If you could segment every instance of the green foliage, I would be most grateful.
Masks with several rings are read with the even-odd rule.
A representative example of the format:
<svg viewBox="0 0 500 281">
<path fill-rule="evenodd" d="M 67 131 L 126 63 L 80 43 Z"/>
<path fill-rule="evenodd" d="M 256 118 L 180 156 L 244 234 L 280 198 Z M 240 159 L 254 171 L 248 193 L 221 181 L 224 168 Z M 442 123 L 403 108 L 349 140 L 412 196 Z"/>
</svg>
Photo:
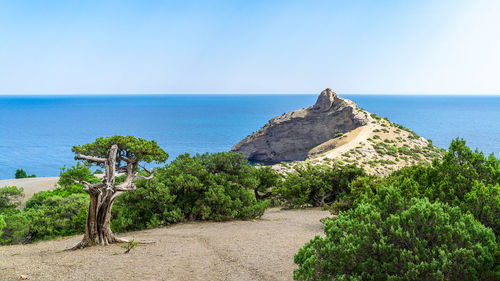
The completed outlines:
<svg viewBox="0 0 500 281">
<path fill-rule="evenodd" d="M 99 180 L 99 178 L 95 177 L 90 169 L 90 166 L 82 164 L 79 162 L 77 162 L 77 165 L 67 169 L 62 167 L 59 178 L 58 185 L 63 188 L 67 188 L 71 187 L 75 185 L 80 188 L 83 188 L 82 181 L 85 181 L 91 183 L 97 183 Z"/>
<path fill-rule="evenodd" d="M 0 232 L 4 232 L 0 236 L 0 245 L 5 244 L 9 244 L 24 243 L 29 241 L 29 235 L 30 223 L 25 213 L 17 209 L 11 209 L 3 212 L 1 215 L 4 219 L 5 225 L 0 231 Z"/>
<path fill-rule="evenodd" d="M 6 210 L 7 209 L 12 209 L 17 207 L 21 204 L 20 200 L 24 197 L 23 188 L 19 188 L 15 186 L 6 186 L 0 188 L 0 213 Z"/>
<path fill-rule="evenodd" d="M 259 183 L 252 170 L 253 168 L 242 155 L 230 152 L 222 152 L 211 154 L 204 154 L 191 157 L 187 154 L 181 155 L 163 170 L 158 176 L 158 180 L 170 188 L 176 197 L 176 204 L 183 212 L 187 219 L 211 220 L 246 219 L 260 217 L 268 205 L 268 201 L 256 202 L 254 191 Z"/>
<path fill-rule="evenodd" d="M 29 175 L 27 175 L 26 171 L 25 171 L 22 169 L 17 169 L 15 173 L 15 177 L 16 179 L 27 178 L 33 178 L 37 176 L 35 174 Z"/>
<path fill-rule="evenodd" d="M 349 185 L 356 178 L 365 174 L 364 170 L 360 169 L 353 165 L 348 165 L 344 166 L 336 165 L 329 167 L 325 165 L 306 165 L 308 166 L 296 168 L 295 172 L 288 173 L 286 177 L 279 188 L 279 193 L 289 207 L 322 206 L 333 201 L 342 193 L 348 191 Z"/>
<path fill-rule="evenodd" d="M 133 136 L 113 136 L 111 137 L 104 137 L 96 139 L 95 142 L 73 147 L 72 151 L 77 154 L 82 154 L 96 157 L 107 158 L 110 147 L 115 144 L 118 146 L 117 156 L 118 154 L 117 165 L 126 158 L 129 159 L 134 159 L 138 162 L 143 162 L 152 163 L 150 162 L 162 163 L 166 161 L 169 155 L 161 148 L 158 145 L 155 141 L 150 141 L 140 138 L 136 138 Z M 86 161 L 90 164 L 96 164 L 89 161 Z"/>
<path fill-rule="evenodd" d="M 58 182 L 58 187 L 51 190 L 43 191 L 36 193 L 27 201 L 26 205 L 26 209 L 30 209 L 44 204 L 45 200 L 53 196 L 64 197 L 69 196 L 73 194 L 86 194 L 83 190 L 83 185 L 79 182 L 84 181 L 92 183 L 96 183 L 100 180 L 93 175 L 89 167 L 78 162 L 77 161 L 77 165 L 72 167 L 68 169 L 64 168 L 61 169 L 60 178 Z"/>
<path fill-rule="evenodd" d="M 135 192 L 128 192 L 117 198 L 112 213 L 111 227 L 117 232 L 150 228 L 187 220 L 214 220 L 247 219 L 259 217 L 269 205 L 268 192 L 279 183 L 280 176 L 269 167 L 257 168 L 250 165 L 242 155 L 229 152 L 223 153 L 197 155 L 192 157 L 187 154 L 180 156 L 170 164 L 155 170 L 155 177 L 150 181 L 136 180 L 138 188 Z M 9 212 L 2 212 L 2 219 L 5 223 L 0 238 L 0 244 L 23 243 L 84 232 L 88 202 L 88 196 L 82 189 L 81 181 L 97 182 L 98 178 L 94 177 L 88 166 L 78 164 L 69 169 L 62 169 L 59 186 L 52 190 L 36 193 L 27 203 L 23 211 L 15 209 L 19 205 L 12 200 L 21 192 L 13 187 L 1 189 L 5 195 L 4 205 L 9 207 Z M 123 180 L 122 176 L 116 178 L 117 184 Z M 255 194 L 260 194 L 260 202 L 256 199 Z"/>
<path fill-rule="evenodd" d="M 8 244 L 23 243 L 50 238 L 74 234 L 83 232 L 85 224 L 88 201 L 87 195 L 79 193 L 75 194 L 64 194 L 61 196 L 44 192 L 42 196 L 37 197 L 37 204 L 33 204 L 28 208 L 27 206 L 24 211 L 15 208 L 5 209 L 1 213 L 6 224 L 3 229 L 3 234 L 0 235 L 0 244 Z"/>
<path fill-rule="evenodd" d="M 371 114 L 371 117 L 377 120 L 378 121 L 382 119 L 381 117 L 375 114 Z"/>
<path fill-rule="evenodd" d="M 406 198 L 428 198 L 431 202 L 440 201 L 459 208 L 465 213 L 470 213 L 486 226 L 492 228 L 497 236 L 500 232 L 500 161 L 492 155 L 487 158 L 481 153 L 477 151 L 473 152 L 465 145 L 465 141 L 457 139 L 452 142 L 448 151 L 441 160 L 435 159 L 432 166 L 422 165 L 407 167 L 395 172 L 385 179 L 365 179 L 353 182 L 350 194 L 346 194 L 342 201 L 333 205 L 332 212 L 336 214 L 339 210 L 352 208 L 364 202 L 377 193 L 377 188 L 384 186 L 394 186 L 400 188 Z"/>
<path fill-rule="evenodd" d="M 493 232 L 478 222 L 470 215 L 463 214 L 459 209 L 439 202 L 431 203 L 426 199 L 406 199 L 399 188 L 380 188 L 370 203 L 364 203 L 346 212 L 341 212 L 337 219 L 325 221 L 325 238 L 317 236 L 303 247 L 294 258 L 299 267 L 293 276 L 298 280 L 498 280 L 500 273 L 495 267 L 495 256 L 497 246 Z"/>
<path fill-rule="evenodd" d="M 157 179 L 158 173 L 153 179 L 146 181 L 141 180 L 137 182 L 138 189 L 133 192 L 127 192 L 116 199 L 112 213 L 112 217 L 111 226 L 113 231 L 122 232 L 133 230 L 137 230 L 156 227 L 182 221 L 184 216 L 180 209 L 175 204 L 175 196 L 171 194 L 171 190 Z"/>
<path fill-rule="evenodd" d="M 0 215 L 0 237 L 1 237 L 3 233 L 3 229 L 6 225 L 6 224 L 2 215 Z"/>
<path fill-rule="evenodd" d="M 50 238 L 69 235 L 83 232 L 85 227 L 87 208 L 89 201 L 88 196 L 84 194 L 72 194 L 64 197 L 60 196 L 51 196 L 46 198 L 39 206 L 27 209 L 25 213 L 30 223 L 30 240 L 33 241 Z"/>
<path fill-rule="evenodd" d="M 0 188 L 0 212 L 3 216 L 6 224 L 0 237 L 0 244 L 24 243 L 39 240 L 74 234 L 83 232 L 85 224 L 88 201 L 88 195 L 83 191 L 82 186 L 79 182 L 83 180 L 96 183 L 98 179 L 92 175 L 88 166 L 78 164 L 69 169 L 62 169 L 59 182 L 59 187 L 52 190 L 37 192 L 27 202 L 24 211 L 14 209 L 21 204 L 17 201 L 24 196 L 22 188 L 10 187 Z"/>
<path fill-rule="evenodd" d="M 122 245 L 121 247 L 126 249 L 127 250 L 123 253 L 127 254 L 128 253 L 133 249 L 140 243 L 136 242 L 133 239 L 129 241 L 128 242 L 126 245 Z"/>
<path fill-rule="evenodd" d="M 28 225 L 24 215 L 21 211 L 16 208 L 20 206 L 20 199 L 24 197 L 23 188 L 19 188 L 14 186 L 0 187 L 0 244 L 14 243 L 23 242 L 28 231 Z"/>
<path fill-rule="evenodd" d="M 153 227 L 186 220 L 211 220 L 248 219 L 262 216 L 266 208 L 269 204 L 268 200 L 256 201 L 255 194 L 261 181 L 266 185 L 273 185 L 272 175 L 267 171 L 261 173 L 255 172 L 256 168 L 251 166 L 242 155 L 230 152 L 213 153 L 191 156 L 187 154 L 180 155 L 170 164 L 155 170 L 155 177 L 148 181 L 137 181 L 138 190 L 119 196 L 116 202 L 113 214 L 112 226 L 115 231 L 123 231 Z"/>
<path fill-rule="evenodd" d="M 258 181 L 257 186 L 255 189 L 255 197 L 259 200 L 263 200 L 272 196 L 273 192 L 279 184 L 281 180 L 282 176 L 270 167 L 266 166 L 264 167 L 260 167 L 252 169 L 254 174 Z"/>
</svg>

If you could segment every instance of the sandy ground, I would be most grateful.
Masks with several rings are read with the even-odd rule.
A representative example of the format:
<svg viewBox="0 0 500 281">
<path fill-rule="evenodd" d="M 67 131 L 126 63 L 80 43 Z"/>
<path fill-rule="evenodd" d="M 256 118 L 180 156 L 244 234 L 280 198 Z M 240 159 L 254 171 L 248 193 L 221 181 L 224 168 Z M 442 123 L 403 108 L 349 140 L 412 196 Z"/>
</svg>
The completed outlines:
<svg viewBox="0 0 500 281">
<path fill-rule="evenodd" d="M 23 206 L 27 200 L 32 197 L 34 193 L 41 191 L 52 189 L 56 184 L 60 177 L 41 177 L 39 178 L 32 178 L 16 179 L 0 180 L 0 187 L 8 186 L 12 186 L 23 187 L 24 189 L 25 196 L 22 200 Z"/>
<path fill-rule="evenodd" d="M 275 208 L 267 211 L 261 219 L 249 221 L 213 222 L 178 224 L 170 227 L 127 233 L 121 236 L 138 241 L 155 243 L 139 245 L 128 254 L 124 254 L 124 250 L 119 244 L 104 247 L 98 246 L 72 252 L 62 251 L 76 244 L 82 237 L 76 236 L 50 241 L 45 241 L 29 245 L 0 246 L 0 280 L 21 280 L 21 276 L 33 280 L 292 280 L 295 267 L 293 259 L 299 248 L 316 235 L 322 235 L 322 226 L 320 219 L 329 216 L 328 212 L 317 209 L 295 210 L 280 210 Z"/>
</svg>

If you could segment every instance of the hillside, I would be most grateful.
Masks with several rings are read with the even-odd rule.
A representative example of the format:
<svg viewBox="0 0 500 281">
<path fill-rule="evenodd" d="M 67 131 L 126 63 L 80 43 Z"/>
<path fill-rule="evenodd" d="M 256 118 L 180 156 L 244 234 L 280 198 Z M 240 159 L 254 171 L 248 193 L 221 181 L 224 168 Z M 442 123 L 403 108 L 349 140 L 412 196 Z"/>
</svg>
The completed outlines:
<svg viewBox="0 0 500 281">
<path fill-rule="evenodd" d="M 28 245 L 2 246 L 0 252 L 0 281 L 9 280 L 22 280 L 22 276 L 29 280 L 188 280 L 292 280 L 293 271 L 296 267 L 292 258 L 302 246 L 313 237 L 322 233 L 322 224 L 319 219 L 329 216 L 328 212 L 317 209 L 283 211 L 278 209 L 268 209 L 262 219 L 247 221 L 213 222 L 177 224 L 170 227 L 128 233 L 120 235 L 136 241 L 155 242 L 151 244 L 139 245 L 128 254 L 124 254 L 125 250 L 116 244 L 105 247 L 93 247 L 73 252 L 61 251 L 73 246 L 81 239 L 81 235 Z"/>
<path fill-rule="evenodd" d="M 348 99 L 343 99 L 330 89 L 326 89 L 320 94 L 315 105 L 304 109 L 300 109 L 271 119 L 265 126 L 233 146 L 232 150 L 243 153 L 250 161 L 274 164 L 275 169 L 283 172 L 292 169 L 294 165 L 313 164 L 326 164 L 336 161 L 346 164 L 355 164 L 365 169 L 367 173 L 383 176 L 403 167 L 423 162 L 431 162 L 434 158 L 442 156 L 442 150 L 432 145 L 430 141 L 418 135 L 409 129 L 364 110 Z"/>
</svg>

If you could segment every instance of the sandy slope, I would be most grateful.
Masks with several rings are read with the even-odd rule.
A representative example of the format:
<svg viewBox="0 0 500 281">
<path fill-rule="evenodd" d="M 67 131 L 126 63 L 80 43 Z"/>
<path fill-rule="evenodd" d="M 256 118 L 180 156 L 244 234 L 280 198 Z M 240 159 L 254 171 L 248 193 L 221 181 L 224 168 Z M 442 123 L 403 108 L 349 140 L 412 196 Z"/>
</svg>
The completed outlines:
<svg viewBox="0 0 500 281">
<path fill-rule="evenodd" d="M 171 227 L 128 233 L 122 236 L 140 241 L 154 241 L 154 244 L 139 245 L 128 254 L 123 254 L 124 249 L 117 245 L 102 247 L 94 247 L 73 252 L 61 252 L 61 250 L 71 247 L 79 241 L 79 236 L 27 245 L 0 246 L 0 280 L 19 280 L 22 274 L 32 280 L 292 280 L 293 271 L 296 267 L 292 261 L 299 248 L 315 236 L 322 234 L 322 225 L 319 220 L 330 214 L 319 209 L 289 210 L 269 209 L 261 219 L 252 221 L 235 221 L 219 223 L 213 222 L 178 224 Z"/>
<path fill-rule="evenodd" d="M 24 197 L 22 202 L 23 204 L 37 192 L 54 188 L 54 187 L 59 179 L 59 177 L 42 177 L 38 178 L 32 178 L 16 179 L 0 180 L 0 187 L 9 186 L 15 186 L 24 188 L 24 192 L 26 196 Z"/>
</svg>

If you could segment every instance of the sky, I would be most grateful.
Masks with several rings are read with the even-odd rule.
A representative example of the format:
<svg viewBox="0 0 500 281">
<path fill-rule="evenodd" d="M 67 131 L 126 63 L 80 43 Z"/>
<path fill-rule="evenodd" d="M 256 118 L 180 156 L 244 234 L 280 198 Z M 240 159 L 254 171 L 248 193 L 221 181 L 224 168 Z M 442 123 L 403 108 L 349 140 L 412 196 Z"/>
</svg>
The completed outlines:
<svg viewBox="0 0 500 281">
<path fill-rule="evenodd" d="M 237 1 L 105 1 L 50 1 L 0 0 L 0 94 L 14 95 L 27 94 L 118 94 L 267 93 L 316 93 L 328 87 L 345 94 L 500 94 L 500 0 L 449 0 L 391 1 L 387 0 L 315 1 L 275 1 L 271 0 Z"/>
</svg>

